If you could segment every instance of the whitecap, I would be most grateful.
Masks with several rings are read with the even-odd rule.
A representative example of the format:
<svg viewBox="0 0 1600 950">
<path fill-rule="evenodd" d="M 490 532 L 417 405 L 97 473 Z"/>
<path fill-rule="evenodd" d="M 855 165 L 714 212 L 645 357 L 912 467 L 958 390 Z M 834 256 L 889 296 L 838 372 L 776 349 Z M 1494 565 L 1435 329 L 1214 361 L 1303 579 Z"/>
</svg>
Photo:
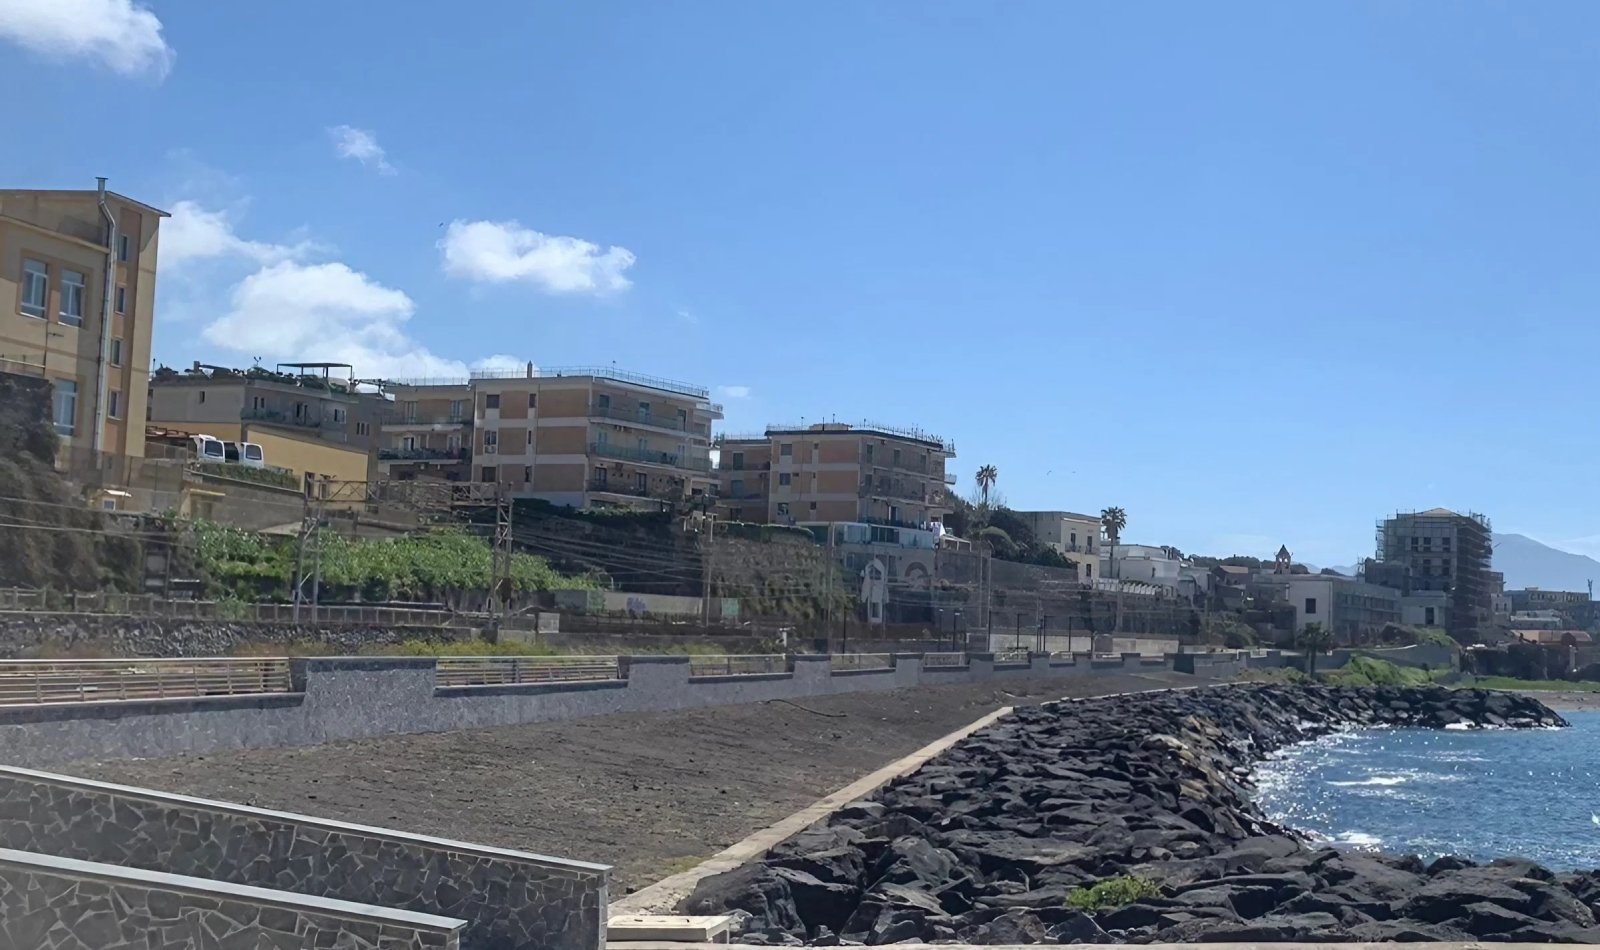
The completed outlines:
<svg viewBox="0 0 1600 950">
<path fill-rule="evenodd" d="M 1340 834 L 1333 839 L 1338 843 L 1359 847 L 1377 847 L 1383 843 L 1378 836 L 1358 831 L 1348 831 Z"/>
<path fill-rule="evenodd" d="M 1408 776 L 1372 776 L 1362 780 L 1340 781 L 1331 781 L 1326 784 L 1338 787 L 1386 786 L 1400 785 L 1410 780 Z"/>
</svg>

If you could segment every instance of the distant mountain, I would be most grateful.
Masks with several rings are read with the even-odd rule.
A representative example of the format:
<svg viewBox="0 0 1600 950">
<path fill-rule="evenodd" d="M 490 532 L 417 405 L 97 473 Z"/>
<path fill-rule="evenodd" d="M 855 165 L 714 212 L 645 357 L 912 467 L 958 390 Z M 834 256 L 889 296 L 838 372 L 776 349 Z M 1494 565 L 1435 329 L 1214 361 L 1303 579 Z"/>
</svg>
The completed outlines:
<svg viewBox="0 0 1600 950">
<path fill-rule="evenodd" d="M 1504 572 L 1506 589 L 1534 587 L 1550 590 L 1583 591 L 1591 579 L 1600 583 L 1600 562 L 1590 557 L 1559 550 L 1522 535 L 1495 533 L 1492 569 Z"/>
</svg>

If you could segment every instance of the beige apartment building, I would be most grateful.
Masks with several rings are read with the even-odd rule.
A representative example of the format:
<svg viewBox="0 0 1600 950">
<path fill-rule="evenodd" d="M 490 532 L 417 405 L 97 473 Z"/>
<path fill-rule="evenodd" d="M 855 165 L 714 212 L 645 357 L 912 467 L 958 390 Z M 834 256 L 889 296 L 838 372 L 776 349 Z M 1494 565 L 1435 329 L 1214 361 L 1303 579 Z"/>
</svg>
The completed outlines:
<svg viewBox="0 0 1600 950">
<path fill-rule="evenodd" d="M 99 454 L 140 457 L 145 454 L 145 416 L 155 298 L 159 225 L 168 213 L 105 189 L 103 178 L 97 190 L 0 190 L 0 370 L 44 377 L 53 381 L 53 422 L 66 450 L 58 464 L 98 464 Z"/>
<path fill-rule="evenodd" d="M 436 479 L 451 481 L 471 481 L 474 409 L 471 388 L 467 383 L 391 384 L 387 390 L 392 398 L 383 417 L 377 454 L 380 477 L 397 480 Z"/>
<path fill-rule="evenodd" d="M 954 444 L 923 431 L 872 424 L 820 423 L 807 426 L 770 426 L 761 437 L 732 437 L 720 441 L 718 512 L 728 520 L 765 523 L 858 522 L 918 528 L 942 522 L 949 508 L 945 494 L 956 478 L 945 470 L 947 461 L 955 456 Z"/>
<path fill-rule="evenodd" d="M 514 497 L 530 497 L 577 508 L 601 506 L 654 507 L 665 501 L 704 499 L 708 505 L 716 487 L 710 461 L 711 425 L 724 414 L 704 387 L 604 367 L 534 368 L 531 364 L 521 372 L 475 374 L 470 384 L 473 402 L 472 473 L 476 481 L 504 484 Z"/>
<path fill-rule="evenodd" d="M 1100 539 L 1101 521 L 1097 516 L 1066 511 L 1018 511 L 1014 514 L 1028 524 L 1038 542 L 1046 544 L 1072 562 L 1077 567 L 1080 580 L 1091 581 L 1097 577 L 1101 553 Z"/>
<path fill-rule="evenodd" d="M 183 373 L 163 367 L 152 374 L 149 387 L 149 424 L 159 428 L 206 435 L 225 441 L 253 442 L 262 445 L 267 466 L 284 469 L 302 480 L 316 478 L 343 481 L 370 481 L 375 474 L 380 423 L 389 404 L 380 394 L 360 392 L 352 379 L 333 376 L 331 370 L 350 370 L 347 364 L 311 363 L 279 364 L 280 372 L 261 369 L 238 370 L 196 363 Z"/>
</svg>

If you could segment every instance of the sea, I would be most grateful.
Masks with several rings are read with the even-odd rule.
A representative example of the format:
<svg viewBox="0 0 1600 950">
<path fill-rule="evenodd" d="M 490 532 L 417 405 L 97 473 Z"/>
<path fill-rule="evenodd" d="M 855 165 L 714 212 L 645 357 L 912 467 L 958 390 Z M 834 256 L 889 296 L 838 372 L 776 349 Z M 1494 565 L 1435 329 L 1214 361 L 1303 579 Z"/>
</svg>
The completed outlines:
<svg viewBox="0 0 1600 950">
<path fill-rule="evenodd" d="M 1511 856 L 1526 857 L 1557 870 L 1600 868 L 1600 712 L 1563 713 L 1572 725 L 1567 729 L 1509 730 L 1458 730 L 1384 729 L 1344 731 L 1279 751 L 1256 770 L 1257 802 L 1269 818 L 1341 847 L 1416 854 L 1428 860 L 1448 853 L 1482 861 Z"/>
</svg>

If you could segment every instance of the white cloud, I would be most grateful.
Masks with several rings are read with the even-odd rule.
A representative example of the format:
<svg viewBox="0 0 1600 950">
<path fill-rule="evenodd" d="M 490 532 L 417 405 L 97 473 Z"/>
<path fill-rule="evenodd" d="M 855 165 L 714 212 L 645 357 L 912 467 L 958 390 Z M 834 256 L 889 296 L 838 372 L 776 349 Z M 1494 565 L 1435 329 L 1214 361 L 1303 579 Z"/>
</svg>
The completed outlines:
<svg viewBox="0 0 1600 950">
<path fill-rule="evenodd" d="M 199 335 L 205 342 L 242 357 L 269 360 L 315 359 L 351 363 L 362 378 L 440 377 L 463 378 L 470 372 L 465 362 L 436 355 L 405 332 L 416 305 L 404 291 L 386 286 L 340 261 L 310 261 L 329 249 L 308 239 L 289 245 L 249 240 L 238 235 L 230 215 L 187 199 L 173 203 L 172 216 L 161 228 L 160 260 L 163 271 L 176 268 L 182 294 L 178 307 L 190 316 L 203 312 L 208 322 Z M 491 366 L 526 365 L 510 356 L 493 356 L 479 362 Z M 191 270 L 184 265 L 211 260 L 212 265 Z"/>
<path fill-rule="evenodd" d="M 596 294 L 625 291 L 632 283 L 624 274 L 635 262 L 634 253 L 620 246 L 603 249 L 593 242 L 569 236 L 552 236 L 523 227 L 515 221 L 496 222 L 454 220 L 439 243 L 447 275 L 491 283 L 528 282 L 551 294 L 583 293 Z"/>
<path fill-rule="evenodd" d="M 387 161 L 385 151 L 379 144 L 374 132 L 357 128 L 347 125 L 337 125 L 328 130 L 334 142 L 336 152 L 339 157 L 352 159 L 385 175 L 394 175 L 397 170 Z"/>
<path fill-rule="evenodd" d="M 305 241 L 290 245 L 250 241 L 238 237 L 228 211 L 210 210 L 192 200 L 181 200 L 172 205 L 170 218 L 161 225 L 158 258 L 160 266 L 177 268 L 191 261 L 220 258 L 243 258 L 264 264 L 303 257 L 317 247 L 311 242 Z"/>
<path fill-rule="evenodd" d="M 696 326 L 700 324 L 700 319 L 698 315 L 686 309 L 676 309 L 675 314 L 687 323 Z"/>
<path fill-rule="evenodd" d="M 474 371 L 503 373 L 508 372 L 515 372 L 522 373 L 531 370 L 537 373 L 537 366 L 528 361 L 504 354 L 496 354 L 474 361 L 469 368 Z"/>
<path fill-rule="evenodd" d="M 717 392 L 722 396 L 729 399 L 743 399 L 749 397 L 751 390 L 749 386 L 741 385 L 723 385 L 717 387 Z"/>
<path fill-rule="evenodd" d="M 0 36 L 44 56 L 61 59 L 74 58 L 94 58 L 113 71 L 129 75 L 149 73 L 163 79 L 170 70 L 175 53 L 162 36 L 163 24 L 152 11 L 129 0 L 0 0 Z"/>
</svg>

